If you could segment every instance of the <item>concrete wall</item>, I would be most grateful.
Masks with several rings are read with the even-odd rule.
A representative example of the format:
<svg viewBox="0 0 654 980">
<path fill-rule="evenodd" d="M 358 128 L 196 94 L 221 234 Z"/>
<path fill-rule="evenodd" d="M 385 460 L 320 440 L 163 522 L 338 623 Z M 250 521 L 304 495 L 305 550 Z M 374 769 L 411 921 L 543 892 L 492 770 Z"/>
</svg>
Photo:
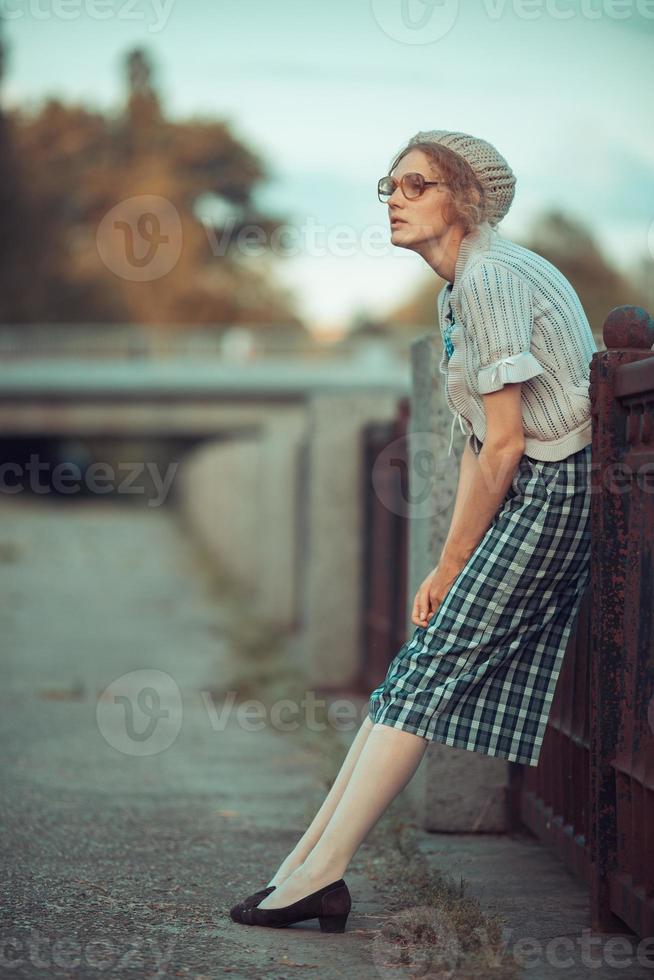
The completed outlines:
<svg viewBox="0 0 654 980">
<path fill-rule="evenodd" d="M 306 433 L 306 410 L 301 407 L 269 409 L 258 430 L 234 439 L 210 441 L 199 446 L 182 461 L 177 477 L 176 500 L 184 523 L 214 558 L 218 569 L 225 571 L 250 599 L 252 614 L 281 627 L 294 628 L 300 619 L 301 571 L 298 567 L 298 519 L 305 490 L 299 478 L 298 458 Z"/>
<path fill-rule="evenodd" d="M 239 437 L 202 444 L 182 461 L 176 479 L 176 498 L 184 523 L 227 575 L 252 598 L 252 613 L 281 627 L 299 630 L 298 645 L 312 685 L 330 688 L 347 687 L 358 675 L 360 659 L 363 521 L 362 480 L 362 428 L 369 422 L 395 418 L 400 393 L 316 390 L 294 408 L 269 405 L 256 428 L 251 427 Z"/>
<path fill-rule="evenodd" d="M 347 686 L 355 680 L 360 664 L 363 539 L 362 460 L 362 429 L 368 422 L 392 419 L 396 416 L 399 394 L 315 394 L 310 401 L 307 470 L 308 481 L 306 509 L 307 525 L 302 540 L 305 579 L 304 600 L 307 662 L 312 683 L 329 687 Z"/>
</svg>

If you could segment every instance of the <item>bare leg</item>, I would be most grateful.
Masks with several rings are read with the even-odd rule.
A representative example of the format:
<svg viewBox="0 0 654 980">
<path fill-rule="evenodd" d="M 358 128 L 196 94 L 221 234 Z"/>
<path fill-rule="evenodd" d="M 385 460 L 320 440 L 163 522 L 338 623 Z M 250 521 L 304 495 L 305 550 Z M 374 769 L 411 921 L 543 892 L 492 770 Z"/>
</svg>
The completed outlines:
<svg viewBox="0 0 654 980">
<path fill-rule="evenodd" d="M 364 720 L 347 753 L 338 774 L 321 806 L 310 825 L 288 856 L 284 860 L 267 884 L 278 886 L 296 870 L 304 861 L 320 838 L 344 792 L 356 763 L 373 726 L 372 721 L 368 715 Z"/>
<path fill-rule="evenodd" d="M 428 745 L 428 740 L 414 734 L 382 724 L 375 724 L 370 732 L 341 798 L 319 839 L 304 862 L 293 873 L 259 904 L 259 908 L 276 908 L 291 904 L 318 889 L 342 877 L 351 859 L 360 845 L 393 800 L 408 783 L 416 771 Z"/>
</svg>

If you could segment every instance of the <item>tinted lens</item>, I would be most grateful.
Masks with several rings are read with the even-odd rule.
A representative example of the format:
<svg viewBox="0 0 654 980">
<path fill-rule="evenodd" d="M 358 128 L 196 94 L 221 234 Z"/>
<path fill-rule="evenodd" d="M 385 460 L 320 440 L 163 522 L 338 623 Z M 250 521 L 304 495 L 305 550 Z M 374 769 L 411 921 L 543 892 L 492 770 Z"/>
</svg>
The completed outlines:
<svg viewBox="0 0 654 980">
<path fill-rule="evenodd" d="M 409 173 L 403 176 L 402 185 L 405 195 L 409 198 L 414 198 L 420 196 L 424 188 L 424 185 L 422 175 L 415 173 Z"/>
<path fill-rule="evenodd" d="M 393 186 L 393 182 L 392 177 L 388 176 L 380 179 L 378 183 L 378 196 L 385 201 L 392 195 L 394 189 Z"/>
</svg>

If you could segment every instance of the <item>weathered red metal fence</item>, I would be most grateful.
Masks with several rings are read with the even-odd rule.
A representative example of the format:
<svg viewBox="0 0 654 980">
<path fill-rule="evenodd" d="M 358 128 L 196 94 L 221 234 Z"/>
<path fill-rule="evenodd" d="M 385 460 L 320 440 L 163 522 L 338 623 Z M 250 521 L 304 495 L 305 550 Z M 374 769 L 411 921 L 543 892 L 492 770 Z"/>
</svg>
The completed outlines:
<svg viewBox="0 0 654 980">
<path fill-rule="evenodd" d="M 406 603 L 407 599 L 408 539 L 408 520 L 405 516 L 408 480 L 407 434 L 410 405 L 408 397 L 399 400 L 397 417 L 390 422 L 369 424 L 364 428 L 363 437 L 362 493 L 364 504 L 362 647 L 361 667 L 358 687 L 363 692 L 369 692 L 383 680 L 390 662 L 406 639 L 407 631 Z"/>
<path fill-rule="evenodd" d="M 642 938 L 654 935 L 654 354 L 654 320 L 638 307 L 619 307 L 608 315 L 602 331 L 607 350 L 595 353 L 591 365 L 591 395 L 593 422 L 591 523 L 592 539 L 590 583 L 565 654 L 538 767 L 513 766 L 511 798 L 515 814 L 562 857 L 568 867 L 586 881 L 590 889 L 591 927 L 598 931 L 633 931 Z"/>
</svg>

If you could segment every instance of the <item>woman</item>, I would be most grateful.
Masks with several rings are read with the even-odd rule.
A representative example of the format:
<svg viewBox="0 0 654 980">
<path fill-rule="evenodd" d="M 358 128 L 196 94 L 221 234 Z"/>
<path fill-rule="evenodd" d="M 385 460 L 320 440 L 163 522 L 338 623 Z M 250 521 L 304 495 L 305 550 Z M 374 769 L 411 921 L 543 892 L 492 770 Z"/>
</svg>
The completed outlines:
<svg viewBox="0 0 654 980">
<path fill-rule="evenodd" d="M 322 930 L 343 931 L 350 908 L 350 895 L 342 876 L 360 844 L 418 767 L 430 740 L 536 766 L 565 649 L 589 576 L 591 424 L 588 390 L 590 361 L 597 348 L 577 293 L 557 268 L 538 254 L 502 238 L 495 228 L 512 204 L 516 178 L 504 158 L 486 141 L 461 133 L 438 130 L 417 133 L 395 158 L 378 188 L 379 199 L 388 204 L 393 244 L 417 252 L 445 282 L 437 300 L 444 348 L 439 370 L 446 375 L 447 403 L 467 434 L 450 528 L 438 563 L 418 588 L 411 615 L 416 629 L 391 662 L 385 679 L 370 695 L 369 712 L 353 742 L 336 779 L 313 822 L 265 887 L 231 910 L 232 919 L 251 925 L 281 926 L 318 916 Z"/>
</svg>

